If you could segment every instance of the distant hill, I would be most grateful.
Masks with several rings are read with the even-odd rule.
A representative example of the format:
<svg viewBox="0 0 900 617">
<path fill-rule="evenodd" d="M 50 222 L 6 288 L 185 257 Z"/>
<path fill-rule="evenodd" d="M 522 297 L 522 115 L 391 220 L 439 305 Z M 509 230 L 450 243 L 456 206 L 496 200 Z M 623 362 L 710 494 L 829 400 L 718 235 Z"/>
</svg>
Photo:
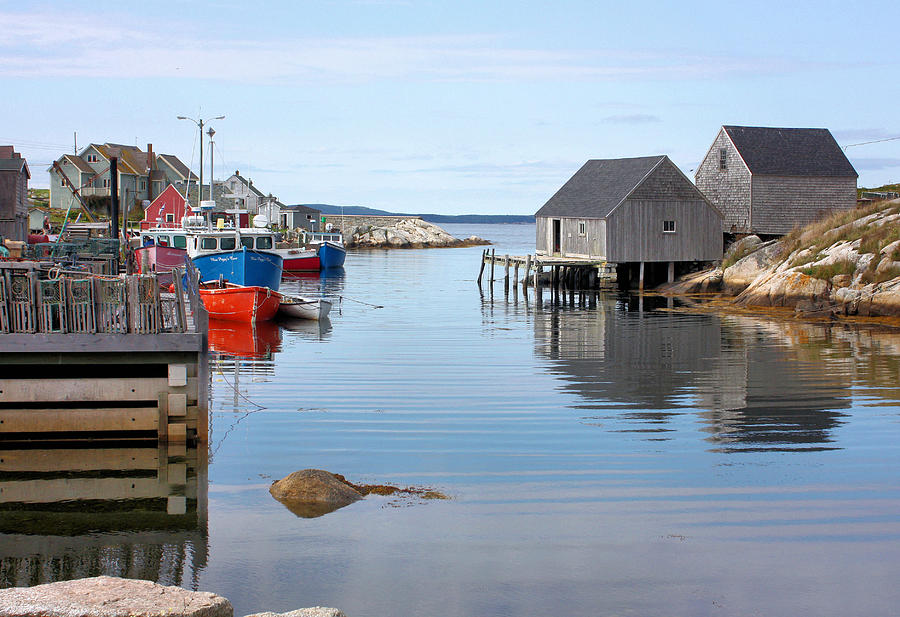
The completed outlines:
<svg viewBox="0 0 900 617">
<path fill-rule="evenodd" d="M 396 216 L 418 216 L 426 221 L 434 223 L 489 224 L 534 223 L 536 218 L 532 215 L 481 215 L 475 214 L 459 215 L 421 214 L 397 213 L 360 206 L 338 206 L 326 204 L 302 204 L 302 205 L 319 210 L 324 214 L 367 215 Z"/>
</svg>

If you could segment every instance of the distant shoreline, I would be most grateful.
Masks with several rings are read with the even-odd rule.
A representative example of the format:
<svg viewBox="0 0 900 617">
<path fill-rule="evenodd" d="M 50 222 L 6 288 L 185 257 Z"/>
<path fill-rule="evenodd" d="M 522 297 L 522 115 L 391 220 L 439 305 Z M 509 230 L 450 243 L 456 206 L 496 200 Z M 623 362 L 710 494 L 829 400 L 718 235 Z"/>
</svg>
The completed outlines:
<svg viewBox="0 0 900 617">
<path fill-rule="evenodd" d="M 535 215 L 488 215 L 476 214 L 454 215 L 404 213 L 397 213 L 360 206 L 338 206 L 327 204 L 298 204 L 318 210 L 325 215 L 347 215 L 409 217 L 418 217 L 430 223 L 443 224 L 535 224 Z"/>
</svg>

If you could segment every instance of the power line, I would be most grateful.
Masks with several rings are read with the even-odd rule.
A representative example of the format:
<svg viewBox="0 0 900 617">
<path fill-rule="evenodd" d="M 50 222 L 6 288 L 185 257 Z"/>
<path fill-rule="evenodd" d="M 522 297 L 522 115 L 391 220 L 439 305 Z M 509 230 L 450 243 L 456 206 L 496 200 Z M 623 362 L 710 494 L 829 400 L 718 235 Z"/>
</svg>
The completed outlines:
<svg viewBox="0 0 900 617">
<path fill-rule="evenodd" d="M 884 142 L 898 140 L 900 140 L 900 136 L 895 136 L 897 137 L 893 137 L 875 140 L 857 143 L 845 145 L 842 150 L 846 151 L 850 147 L 865 145 Z"/>
</svg>

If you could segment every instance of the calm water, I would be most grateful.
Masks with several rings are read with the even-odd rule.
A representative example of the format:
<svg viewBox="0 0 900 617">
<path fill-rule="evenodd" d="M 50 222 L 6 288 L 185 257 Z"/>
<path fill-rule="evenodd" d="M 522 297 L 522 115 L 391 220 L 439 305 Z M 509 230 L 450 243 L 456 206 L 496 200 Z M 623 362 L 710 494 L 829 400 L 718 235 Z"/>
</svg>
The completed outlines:
<svg viewBox="0 0 900 617">
<path fill-rule="evenodd" d="M 213 329 L 211 458 L 176 451 L 155 453 L 171 480 L 187 470 L 167 501 L 126 499 L 110 501 L 74 494 L 57 501 L 39 498 L 44 483 L 85 481 L 96 492 L 97 472 L 59 471 L 38 477 L 4 469 L 2 486 L 20 500 L 0 513 L 0 582 L 8 586 L 105 572 L 150 578 L 219 593 L 233 601 L 236 615 L 317 605 L 341 607 L 350 617 L 401 615 L 483 616 L 604 615 L 890 615 L 900 609 L 900 332 L 667 311 L 664 302 L 606 295 L 587 306 L 536 306 L 533 293 L 504 296 L 502 282 L 481 294 L 474 283 L 481 249 L 351 252 L 344 276 L 291 280 L 285 289 L 338 298 L 329 324 L 237 330 L 228 325 Z M 309 466 L 340 473 L 354 481 L 431 487 L 453 496 L 449 502 L 372 497 L 317 519 L 298 518 L 267 494 L 270 481 Z M 457 237 L 474 233 L 493 240 L 498 253 L 523 253 L 533 247 L 534 226 L 446 226 Z M 113 496 L 117 482 L 161 482 L 152 461 L 141 472 L 99 474 Z"/>
</svg>

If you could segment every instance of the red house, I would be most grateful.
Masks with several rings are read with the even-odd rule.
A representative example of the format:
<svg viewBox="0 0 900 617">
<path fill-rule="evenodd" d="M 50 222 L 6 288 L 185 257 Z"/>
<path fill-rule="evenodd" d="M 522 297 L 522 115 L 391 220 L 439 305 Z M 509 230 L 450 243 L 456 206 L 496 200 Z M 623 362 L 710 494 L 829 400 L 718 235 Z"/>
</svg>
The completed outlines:
<svg viewBox="0 0 900 617">
<path fill-rule="evenodd" d="M 163 192 L 152 201 L 145 211 L 145 217 L 140 225 L 142 230 L 154 227 L 180 228 L 184 215 L 192 215 L 193 211 L 186 204 L 186 200 L 173 185 L 169 184 Z"/>
</svg>

